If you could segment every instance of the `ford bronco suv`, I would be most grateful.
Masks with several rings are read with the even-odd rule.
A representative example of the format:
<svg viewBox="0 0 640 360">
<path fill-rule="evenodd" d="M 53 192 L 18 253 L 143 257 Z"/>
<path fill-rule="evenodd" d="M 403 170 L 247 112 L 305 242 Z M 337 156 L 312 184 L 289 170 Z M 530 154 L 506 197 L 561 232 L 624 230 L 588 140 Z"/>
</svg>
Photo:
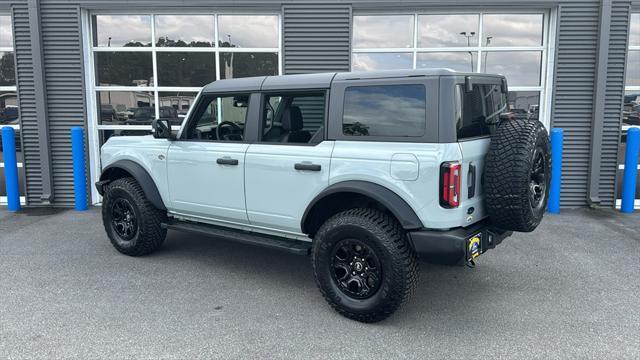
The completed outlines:
<svg viewBox="0 0 640 360">
<path fill-rule="evenodd" d="M 550 176 L 550 149 L 547 131 L 538 120 L 518 119 L 508 115 L 507 84 L 503 76 L 456 72 L 445 69 L 336 73 L 257 77 L 215 81 L 203 88 L 177 133 L 166 120 L 153 120 L 153 136 L 112 136 L 101 149 L 102 173 L 96 187 L 103 197 L 102 214 L 107 235 L 118 252 L 133 256 L 147 255 L 160 247 L 169 229 L 209 235 L 311 256 L 316 282 L 323 296 L 333 308 L 346 317 L 369 323 L 387 318 L 407 300 L 417 282 L 419 260 L 450 264 L 473 264 L 477 257 L 501 242 L 514 231 L 531 232 L 539 225 L 546 207 Z"/>
</svg>

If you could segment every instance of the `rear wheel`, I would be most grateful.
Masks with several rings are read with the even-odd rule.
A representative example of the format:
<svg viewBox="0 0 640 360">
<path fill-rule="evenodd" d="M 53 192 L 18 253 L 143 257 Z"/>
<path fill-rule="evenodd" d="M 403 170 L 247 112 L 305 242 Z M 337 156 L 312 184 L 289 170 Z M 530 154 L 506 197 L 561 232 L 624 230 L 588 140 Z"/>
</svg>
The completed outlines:
<svg viewBox="0 0 640 360">
<path fill-rule="evenodd" d="M 108 184 L 105 190 L 102 209 L 103 224 L 113 246 L 121 253 L 132 256 L 140 256 L 148 254 L 159 248 L 165 239 L 167 230 L 161 227 L 161 223 L 166 222 L 166 212 L 156 208 L 149 202 L 140 186 L 134 178 L 120 178 Z"/>
<path fill-rule="evenodd" d="M 549 192 L 551 157 L 550 143 L 547 131 L 539 121 L 523 120 L 514 120 L 501 123 L 496 132 L 492 137 L 484 174 L 486 207 L 493 224 L 498 227 L 508 230 L 524 232 L 533 231 L 540 223 L 546 208 Z"/>
<path fill-rule="evenodd" d="M 385 319 L 397 310 L 410 296 L 416 284 L 418 275 L 418 262 L 415 252 L 398 222 L 393 218 L 379 211 L 371 209 L 354 209 L 337 214 L 324 223 L 315 236 L 312 252 L 312 260 L 316 282 L 323 296 L 334 309 L 346 317 L 363 322 L 375 322 Z"/>
</svg>

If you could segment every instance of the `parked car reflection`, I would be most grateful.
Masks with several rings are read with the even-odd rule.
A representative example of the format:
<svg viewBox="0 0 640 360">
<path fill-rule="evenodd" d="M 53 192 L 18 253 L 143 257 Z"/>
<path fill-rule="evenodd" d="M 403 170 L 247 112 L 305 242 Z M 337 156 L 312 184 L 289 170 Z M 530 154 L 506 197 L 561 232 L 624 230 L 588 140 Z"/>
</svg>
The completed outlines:
<svg viewBox="0 0 640 360">
<path fill-rule="evenodd" d="M 640 93 L 636 93 L 632 94 L 627 94 L 624 96 L 623 119 L 623 123 L 627 125 L 640 125 Z"/>
</svg>

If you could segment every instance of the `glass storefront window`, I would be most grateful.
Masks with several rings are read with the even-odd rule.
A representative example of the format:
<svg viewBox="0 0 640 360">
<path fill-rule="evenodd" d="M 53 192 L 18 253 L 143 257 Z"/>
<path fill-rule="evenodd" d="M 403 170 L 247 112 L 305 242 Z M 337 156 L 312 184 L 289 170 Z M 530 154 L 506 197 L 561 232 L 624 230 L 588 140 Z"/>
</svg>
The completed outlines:
<svg viewBox="0 0 640 360">
<path fill-rule="evenodd" d="M 278 75 L 278 57 L 277 53 L 268 53 L 220 52 L 220 59 L 221 64 L 220 75 L 220 79 L 227 79 L 243 77 L 271 75 Z"/>
<path fill-rule="evenodd" d="M 278 48 L 278 16 L 234 15 L 220 15 L 218 18 L 218 39 L 220 47 L 260 48 Z"/>
<path fill-rule="evenodd" d="M 483 17 L 483 32 L 482 36 L 483 46 L 541 46 L 543 43 L 543 14 L 485 14 Z"/>
<path fill-rule="evenodd" d="M 516 119 L 539 119 L 540 92 L 536 91 L 509 91 L 507 100 L 510 111 Z"/>
<path fill-rule="evenodd" d="M 155 38 L 156 46 L 161 47 L 211 47 L 215 45 L 214 40 L 214 31 L 215 17 L 206 15 L 192 16 L 194 15 L 155 15 Z"/>
<path fill-rule="evenodd" d="M 542 52 L 523 51 L 513 52 L 503 52 L 485 52 L 483 55 L 483 72 L 490 73 L 496 73 L 504 75 L 507 79 L 509 86 L 540 86 L 541 80 Z"/>
<path fill-rule="evenodd" d="M 276 75 L 280 73 L 279 50 L 280 24 L 279 16 L 275 15 L 158 14 L 152 15 L 114 14 L 96 14 L 91 17 L 91 27 L 93 43 L 94 81 L 93 89 L 97 98 L 97 117 L 98 129 L 102 126 L 146 125 L 154 118 L 169 118 L 176 123 L 181 122 L 199 89 L 207 84 L 220 79 L 267 75 Z M 172 102 L 177 98 L 181 98 L 178 104 Z M 177 52 L 168 48 L 181 48 Z M 217 32 L 220 41 L 214 39 Z M 125 47 L 138 47 L 135 49 L 125 49 Z M 155 106 L 155 98 L 160 103 Z"/>
<path fill-rule="evenodd" d="M 550 54 L 547 43 L 550 15 L 547 11 L 530 11 L 511 13 L 468 11 L 462 13 L 437 11 L 437 13 L 425 13 L 378 15 L 356 14 L 353 18 L 351 70 L 362 70 L 449 68 L 456 71 L 467 72 L 498 73 L 506 76 L 510 91 L 516 96 L 529 92 L 536 95 L 528 107 L 535 109 L 535 116 L 540 116 L 540 120 L 548 125 L 550 120 L 544 108 L 550 85 L 545 80 L 547 61 L 545 54 Z M 532 116 L 532 110 L 525 110 L 527 116 Z M 632 73 L 628 81 L 636 81 Z"/>
<path fill-rule="evenodd" d="M 197 95 L 195 92 L 160 92 L 159 97 L 160 117 L 169 119 L 172 125 L 180 125 L 184 119 L 187 113 L 193 104 Z M 174 109 L 175 111 L 169 110 Z"/>
<path fill-rule="evenodd" d="M 408 48 L 413 47 L 414 25 L 414 15 L 358 15 L 353 17 L 353 48 Z"/>
<path fill-rule="evenodd" d="M 19 119 L 19 113 L 17 100 L 17 96 L 15 91 L 0 91 L 0 127 L 3 125 L 18 125 Z"/>
<path fill-rule="evenodd" d="M 0 52 L 0 86 L 16 86 L 15 71 L 15 59 L 14 54 L 11 50 L 7 52 Z"/>
<path fill-rule="evenodd" d="M 632 13 L 630 19 L 629 43 L 630 47 L 640 47 L 640 13 Z"/>
<path fill-rule="evenodd" d="M 418 16 L 418 33 L 417 42 L 419 48 L 444 47 L 456 47 L 477 46 L 479 37 L 479 14 L 452 14 L 450 15 L 422 15 Z"/>
<path fill-rule="evenodd" d="M 157 52 L 157 66 L 158 86 L 183 87 L 201 87 L 216 80 L 216 73 L 215 53 L 201 52 Z"/>
<path fill-rule="evenodd" d="M 626 86 L 633 86 L 640 87 L 640 49 L 637 50 L 629 50 L 627 57 L 626 74 L 626 80 L 625 82 Z"/>
<path fill-rule="evenodd" d="M 138 91 L 99 91 L 97 96 L 98 98 L 98 113 L 99 124 L 104 125 L 146 125 L 150 124 L 152 120 L 156 118 L 155 113 L 155 106 L 154 95 L 152 92 Z"/>
<path fill-rule="evenodd" d="M 475 72 L 477 68 L 477 60 L 478 56 L 477 52 L 429 52 L 425 53 L 418 53 L 416 60 L 416 68 L 449 68 L 457 71 L 468 72 Z"/>
<path fill-rule="evenodd" d="M 356 71 L 382 70 L 405 69 L 412 69 L 412 53 L 354 53 L 352 56 L 352 69 Z"/>
<path fill-rule="evenodd" d="M 148 15 L 94 15 L 92 23 L 93 25 L 93 40 L 94 46 L 103 47 L 142 47 L 151 46 L 151 17 Z"/>
<path fill-rule="evenodd" d="M 640 126 L 640 89 L 636 90 L 629 90 L 625 91 L 624 99 L 623 104 L 623 125 L 632 126 Z"/>
<path fill-rule="evenodd" d="M 0 15 L 0 47 L 13 47 L 13 36 L 12 25 L 10 16 Z"/>
<path fill-rule="evenodd" d="M 96 83 L 100 86 L 152 86 L 153 77 L 152 56 L 151 52 L 95 52 L 96 76 Z"/>
</svg>

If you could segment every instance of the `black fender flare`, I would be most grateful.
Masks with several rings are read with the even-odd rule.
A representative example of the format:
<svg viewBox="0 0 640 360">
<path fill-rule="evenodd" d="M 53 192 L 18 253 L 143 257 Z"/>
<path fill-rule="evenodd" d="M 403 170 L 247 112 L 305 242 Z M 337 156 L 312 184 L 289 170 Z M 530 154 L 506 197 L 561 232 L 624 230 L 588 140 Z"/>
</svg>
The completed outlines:
<svg viewBox="0 0 640 360">
<path fill-rule="evenodd" d="M 303 233 L 309 233 L 306 225 L 307 219 L 315 205 L 320 201 L 326 197 L 333 194 L 342 192 L 347 193 L 355 193 L 366 196 L 378 202 L 388 209 L 397 219 L 401 225 L 406 230 L 413 230 L 423 228 L 423 224 L 415 212 L 407 202 L 394 192 L 386 187 L 371 182 L 356 180 L 350 180 L 332 184 L 315 197 L 306 208 L 301 221 L 301 228 Z"/>
<path fill-rule="evenodd" d="M 166 210 L 166 207 L 162 199 L 155 183 L 153 179 L 143 167 L 137 163 L 131 160 L 120 160 L 111 164 L 104 168 L 101 174 L 100 179 L 96 184 L 96 187 L 101 196 L 104 192 L 104 186 L 114 179 L 110 179 L 110 173 L 115 169 L 120 169 L 125 171 L 130 174 L 140 184 L 147 199 L 157 208 L 162 210 Z"/>
</svg>

